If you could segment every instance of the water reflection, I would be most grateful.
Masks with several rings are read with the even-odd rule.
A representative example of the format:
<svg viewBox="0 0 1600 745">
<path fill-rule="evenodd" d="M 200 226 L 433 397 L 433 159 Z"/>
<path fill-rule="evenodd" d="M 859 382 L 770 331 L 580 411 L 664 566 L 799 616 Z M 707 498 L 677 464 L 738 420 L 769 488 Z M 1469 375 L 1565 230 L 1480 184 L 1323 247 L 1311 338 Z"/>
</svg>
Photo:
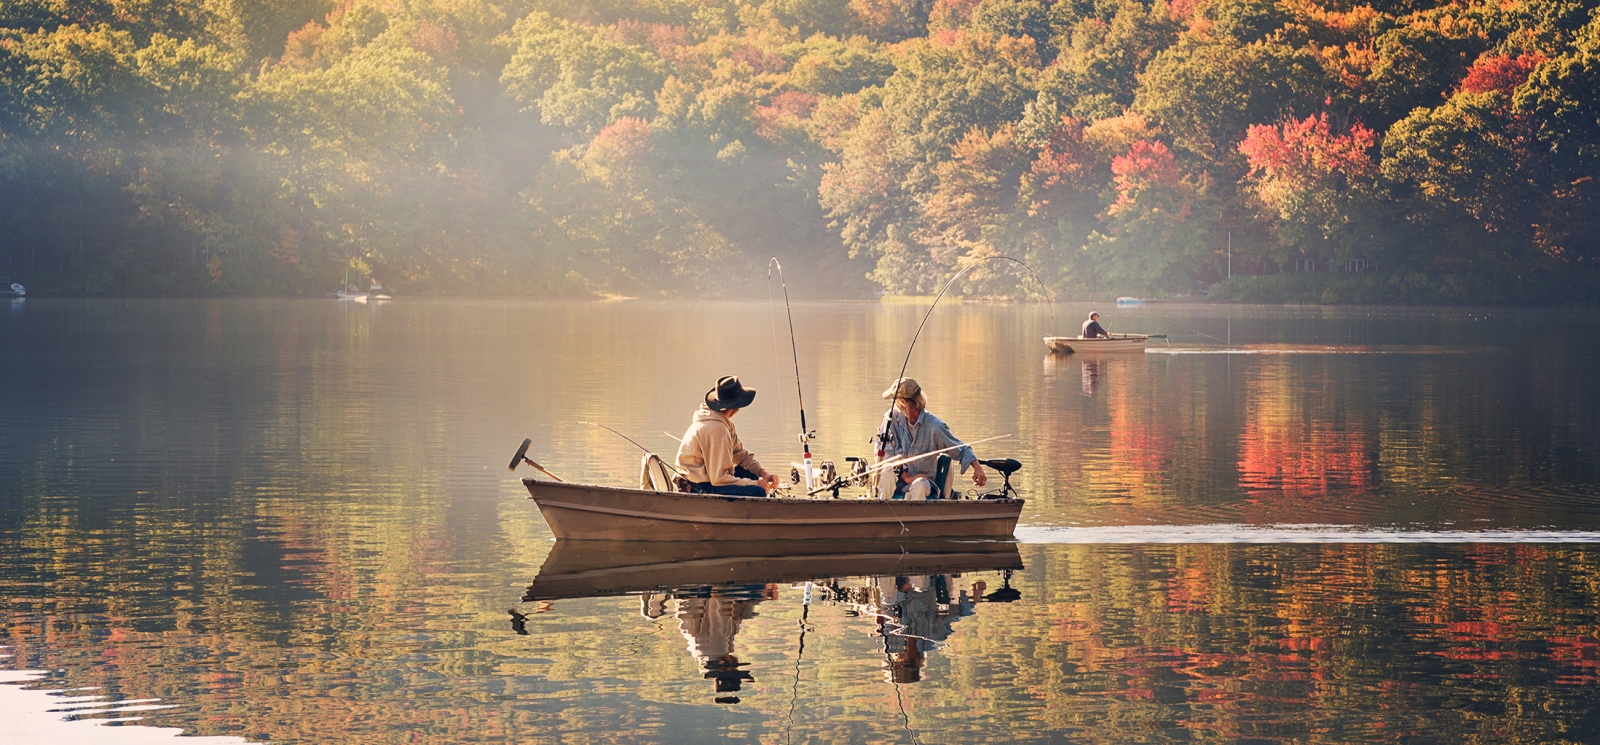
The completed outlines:
<svg viewBox="0 0 1600 745">
<path fill-rule="evenodd" d="M 1071 356 L 1040 361 L 1048 314 L 1035 307 L 954 305 L 935 313 L 906 372 L 940 394 L 939 412 L 969 438 L 1014 433 L 991 453 L 1023 460 L 1023 544 L 997 559 L 967 545 L 926 560 L 910 549 L 631 556 L 620 549 L 589 558 L 555 542 L 504 457 L 526 435 L 540 464 L 604 484 L 636 483 L 639 453 L 619 438 L 576 421 L 602 421 L 661 451 L 707 380 L 737 370 L 764 393 L 739 426 L 751 450 L 780 464 L 798 457 L 791 363 L 762 304 L 410 302 L 367 310 L 320 302 L 63 301 L 38 298 L 0 320 L 0 636 L 9 668 L 49 671 L 37 685 L 175 705 L 146 715 L 151 723 L 263 742 L 416 742 L 789 740 L 850 742 L 991 740 L 1358 742 L 1575 741 L 1600 720 L 1600 554 L 1592 543 L 1600 521 L 1600 313 L 1494 312 L 1154 307 L 1113 323 L 1158 332 L 1185 326 L 1278 353 L 1130 355 L 1089 366 Z M 864 452 L 922 309 L 910 306 L 797 303 L 794 313 L 809 417 L 820 459 Z M 691 618 L 725 604 L 723 647 Z M 691 342 L 712 327 L 726 330 L 725 343 L 702 349 Z M 1217 342 L 1190 335 L 1172 348 Z M 740 687 L 719 694 L 717 673 Z"/>
<path fill-rule="evenodd" d="M 713 587 L 702 589 L 683 589 L 648 594 L 641 597 L 642 615 L 651 619 L 658 618 L 667 613 L 667 603 L 673 603 L 679 631 L 687 642 L 689 654 L 696 659 L 706 679 L 714 682 L 714 691 L 718 694 L 738 693 L 744 681 L 754 680 L 735 653 L 735 641 L 741 622 L 756 616 L 755 608 L 763 601 L 777 599 L 777 584 L 768 583 Z M 738 696 L 718 695 L 715 703 L 739 703 Z"/>
<path fill-rule="evenodd" d="M 804 582 L 802 598 L 808 614 L 811 605 L 840 607 L 848 617 L 859 619 L 880 639 L 886 681 L 897 684 L 919 682 L 928 656 L 954 634 L 956 621 L 975 614 L 979 602 L 1015 602 L 1022 594 L 1010 586 L 1013 572 L 1023 567 L 1015 543 L 964 541 L 848 541 L 653 543 L 558 541 L 521 601 L 548 605 L 556 600 L 638 594 L 640 615 L 649 620 L 673 618 L 701 675 L 712 682 L 717 704 L 740 703 L 737 693 L 754 678 L 738 654 L 737 639 L 742 623 L 757 617 L 758 605 L 780 599 L 780 585 Z M 1002 587 L 986 595 L 990 582 L 973 572 L 1001 572 Z M 524 633 L 527 616 L 514 610 L 513 631 Z"/>
</svg>

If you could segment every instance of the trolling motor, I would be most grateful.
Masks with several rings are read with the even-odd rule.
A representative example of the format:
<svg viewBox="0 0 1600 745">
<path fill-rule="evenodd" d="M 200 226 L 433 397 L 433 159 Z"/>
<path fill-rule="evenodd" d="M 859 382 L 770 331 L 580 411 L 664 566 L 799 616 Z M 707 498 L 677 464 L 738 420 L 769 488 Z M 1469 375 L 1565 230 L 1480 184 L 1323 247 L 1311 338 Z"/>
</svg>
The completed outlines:
<svg viewBox="0 0 1600 745">
<path fill-rule="evenodd" d="M 976 461 L 981 465 L 992 469 L 1001 474 L 1003 478 L 1003 485 L 999 494 L 985 495 L 981 498 L 993 499 L 1015 498 L 1019 495 L 1009 480 L 1011 475 L 1022 468 L 1022 463 L 1013 458 L 982 460 Z"/>
</svg>

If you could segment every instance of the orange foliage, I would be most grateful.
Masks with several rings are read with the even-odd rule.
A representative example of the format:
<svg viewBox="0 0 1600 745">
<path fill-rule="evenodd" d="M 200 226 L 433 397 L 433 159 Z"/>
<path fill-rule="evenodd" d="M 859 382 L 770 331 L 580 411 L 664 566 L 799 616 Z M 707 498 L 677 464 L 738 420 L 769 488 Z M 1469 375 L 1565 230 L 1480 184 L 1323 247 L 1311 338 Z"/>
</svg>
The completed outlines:
<svg viewBox="0 0 1600 745">
<path fill-rule="evenodd" d="M 648 122 L 642 119 L 633 117 L 622 117 L 606 127 L 593 138 L 585 159 L 592 159 L 611 164 L 620 164 L 633 160 L 649 150 L 651 142 L 651 132 Z"/>
</svg>

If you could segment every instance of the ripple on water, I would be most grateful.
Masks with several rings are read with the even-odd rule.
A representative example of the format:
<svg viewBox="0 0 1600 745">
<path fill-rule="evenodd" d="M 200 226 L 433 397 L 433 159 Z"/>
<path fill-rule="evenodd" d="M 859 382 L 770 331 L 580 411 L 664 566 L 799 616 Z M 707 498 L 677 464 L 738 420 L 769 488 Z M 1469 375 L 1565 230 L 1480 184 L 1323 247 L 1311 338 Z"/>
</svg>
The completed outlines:
<svg viewBox="0 0 1600 745">
<path fill-rule="evenodd" d="M 1474 530 L 1416 530 L 1345 525 L 1306 524 L 1289 525 L 1201 524 L 1197 525 L 1138 525 L 1089 527 L 1019 526 L 1014 535 L 1023 543 L 1056 544 L 1161 544 L 1220 543 L 1261 544 L 1310 543 L 1600 543 L 1600 531 L 1558 530 L 1508 530 L 1496 529 Z"/>
<path fill-rule="evenodd" d="M 140 722 L 142 716 L 125 716 L 137 712 L 178 708 L 171 704 L 161 704 L 159 699 L 108 700 L 104 695 L 74 695 L 82 690 L 40 690 L 25 687 L 47 676 L 45 672 L 2 670 L 0 674 L 0 719 L 4 719 L 6 731 L 0 740 L 9 743 L 51 743 L 55 745 L 129 745 L 177 742 L 186 745 L 242 745 L 248 741 L 240 738 L 221 736 L 194 737 L 184 736 L 181 728 L 124 725 Z"/>
</svg>

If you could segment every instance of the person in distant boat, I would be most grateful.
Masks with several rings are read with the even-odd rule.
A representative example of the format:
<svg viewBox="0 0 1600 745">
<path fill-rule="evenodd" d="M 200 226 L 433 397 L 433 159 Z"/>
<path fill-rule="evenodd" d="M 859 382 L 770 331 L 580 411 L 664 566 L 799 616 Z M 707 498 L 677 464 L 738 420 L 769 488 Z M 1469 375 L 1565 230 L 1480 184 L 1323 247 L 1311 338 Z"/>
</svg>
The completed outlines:
<svg viewBox="0 0 1600 745">
<path fill-rule="evenodd" d="M 744 448 L 730 419 L 753 402 L 757 390 L 743 387 L 737 376 L 723 376 L 705 396 L 681 442 L 676 458 L 676 464 L 688 482 L 692 493 L 763 497 L 777 485 L 777 477 L 765 470 L 752 454 Z"/>
<path fill-rule="evenodd" d="M 948 426 L 942 420 L 926 411 L 926 400 L 918 382 L 910 378 L 901 378 L 883 392 L 882 398 L 895 400 L 881 428 L 883 459 L 917 456 L 944 450 L 954 459 L 958 459 L 962 473 L 971 468 L 973 484 L 981 487 L 987 484 L 987 478 L 972 449 L 954 436 Z M 940 485 L 935 483 L 938 456 L 930 456 L 908 462 L 898 469 L 900 473 L 892 494 L 913 500 L 947 498 L 939 493 Z M 885 473 L 879 479 L 889 478 L 891 474 Z"/>
<path fill-rule="evenodd" d="M 1109 333 L 1103 328 L 1099 322 L 1099 314 L 1096 312 L 1091 312 L 1088 319 L 1083 323 L 1080 335 L 1081 339 L 1108 338 L 1110 337 Z"/>
</svg>

